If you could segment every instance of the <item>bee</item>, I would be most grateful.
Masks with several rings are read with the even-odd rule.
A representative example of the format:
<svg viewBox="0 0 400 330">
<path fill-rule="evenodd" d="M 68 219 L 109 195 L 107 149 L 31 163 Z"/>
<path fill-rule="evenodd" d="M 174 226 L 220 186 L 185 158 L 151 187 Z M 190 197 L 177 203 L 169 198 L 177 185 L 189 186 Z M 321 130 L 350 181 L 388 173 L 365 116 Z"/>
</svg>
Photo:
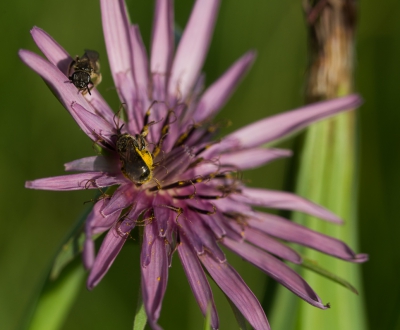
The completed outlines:
<svg viewBox="0 0 400 330">
<path fill-rule="evenodd" d="M 134 135 L 126 134 L 117 134 L 116 149 L 119 155 L 121 163 L 121 171 L 126 178 L 138 185 L 144 184 L 152 179 L 153 163 L 153 155 L 148 151 L 144 133 Z"/>
<path fill-rule="evenodd" d="M 80 57 L 76 56 L 76 59 L 71 62 L 68 72 L 69 76 L 69 82 L 74 84 L 82 94 L 86 94 L 87 92 L 91 95 L 90 90 L 101 82 L 102 77 L 100 72 L 99 55 L 96 51 L 92 50 L 85 50 L 84 56 Z M 72 69 L 73 71 L 71 75 Z"/>
<path fill-rule="evenodd" d="M 168 128 L 170 123 L 170 117 L 173 112 L 169 112 L 161 130 L 162 135 L 152 152 L 148 151 L 148 144 L 146 140 L 149 131 L 149 127 L 160 122 L 152 121 L 149 122 L 150 111 L 154 104 L 158 103 L 158 101 L 153 101 L 146 112 L 144 119 L 143 127 L 140 134 L 130 135 L 131 134 L 121 132 L 124 125 L 125 124 L 119 125 L 117 118 L 123 107 L 122 104 L 118 112 L 114 117 L 114 123 L 116 128 L 117 134 L 113 135 L 116 137 L 116 145 L 115 149 L 119 156 L 121 164 L 121 171 L 125 177 L 134 183 L 139 186 L 152 180 L 156 183 L 158 191 L 162 188 L 159 182 L 153 175 L 153 170 L 158 166 L 162 166 L 163 159 L 155 163 L 154 160 L 162 150 L 163 139 L 168 132 Z"/>
</svg>

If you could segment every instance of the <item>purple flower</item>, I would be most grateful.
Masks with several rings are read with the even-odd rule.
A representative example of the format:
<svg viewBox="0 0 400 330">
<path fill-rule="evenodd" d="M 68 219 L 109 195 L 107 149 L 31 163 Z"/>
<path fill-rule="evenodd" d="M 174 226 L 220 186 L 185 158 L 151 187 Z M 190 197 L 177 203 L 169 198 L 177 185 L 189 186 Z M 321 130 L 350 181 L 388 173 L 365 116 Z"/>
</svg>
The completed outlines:
<svg viewBox="0 0 400 330">
<path fill-rule="evenodd" d="M 52 190 L 102 189 L 113 185 L 117 189 L 106 191 L 96 203 L 86 222 L 86 238 L 83 255 L 85 267 L 90 270 L 87 286 L 90 290 L 99 283 L 114 261 L 135 226 L 143 226 L 141 260 L 143 301 L 150 325 L 156 330 L 173 254 L 177 252 L 203 316 L 211 305 L 211 326 L 217 330 L 219 323 L 211 289 L 205 274 L 205 269 L 255 329 L 269 329 L 269 324 L 259 302 L 238 274 L 228 263 L 220 246 L 225 246 L 263 271 L 313 306 L 326 309 L 319 297 L 299 275 L 284 263 L 281 259 L 297 264 L 302 262 L 300 255 L 282 241 L 298 243 L 338 258 L 354 262 L 364 262 L 367 257 L 353 252 L 346 244 L 275 215 L 253 210 L 254 206 L 300 211 L 338 224 L 343 221 L 324 208 L 291 193 L 246 187 L 237 172 L 261 166 L 277 158 L 291 156 L 291 151 L 261 147 L 266 143 L 279 139 L 303 128 L 311 123 L 359 105 L 362 100 L 356 95 L 314 104 L 258 121 L 232 133 L 221 140 L 214 140 L 216 126 L 211 121 L 224 104 L 253 62 L 255 52 L 248 52 L 236 62 L 214 83 L 203 92 L 203 78 L 200 73 L 209 45 L 219 4 L 216 0 L 197 0 L 176 52 L 174 50 L 173 11 L 172 0 L 157 0 L 149 61 L 138 28 L 130 23 L 123 0 L 102 0 L 101 5 L 104 34 L 114 82 L 128 119 L 124 122 L 115 114 L 95 88 L 83 95 L 74 85 L 68 83 L 68 68 L 73 58 L 44 31 L 36 27 L 31 32 L 36 43 L 48 60 L 26 50 L 19 51 L 20 59 L 42 77 L 82 129 L 103 151 L 100 155 L 84 158 L 65 164 L 66 171 L 76 171 L 80 173 L 26 182 L 26 188 Z M 107 232 L 96 256 L 92 235 Z"/>
</svg>

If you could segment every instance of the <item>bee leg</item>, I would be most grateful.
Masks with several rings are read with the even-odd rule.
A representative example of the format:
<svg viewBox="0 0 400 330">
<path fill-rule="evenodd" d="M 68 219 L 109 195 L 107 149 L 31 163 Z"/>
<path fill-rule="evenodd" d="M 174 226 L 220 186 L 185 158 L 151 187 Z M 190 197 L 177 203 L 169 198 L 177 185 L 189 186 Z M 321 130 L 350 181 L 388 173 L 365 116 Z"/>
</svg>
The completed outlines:
<svg viewBox="0 0 400 330">
<path fill-rule="evenodd" d="M 191 182 L 193 186 L 194 191 L 193 192 L 192 194 L 186 195 L 173 195 L 172 198 L 181 200 L 188 199 L 194 199 L 196 195 L 197 192 L 195 184 L 192 182 Z"/>
<path fill-rule="evenodd" d="M 193 211 L 194 211 L 201 214 L 208 215 L 212 215 L 216 213 L 217 209 L 215 205 L 211 203 L 210 203 L 213 208 L 213 210 L 211 211 L 201 209 L 194 207 L 190 205 L 187 207 L 190 209 Z"/>
<path fill-rule="evenodd" d="M 156 184 L 157 186 L 155 187 L 157 191 L 161 190 L 162 188 L 161 184 L 160 183 L 157 179 L 153 177 L 152 179 Z"/>
<path fill-rule="evenodd" d="M 151 107 L 152 108 L 154 104 L 158 103 L 158 101 L 154 100 L 150 105 L 145 114 L 144 121 L 144 125 L 141 131 L 140 135 L 143 135 L 141 136 L 146 137 L 148 133 L 148 128 L 156 122 L 153 121 L 149 123 L 149 119 L 151 111 Z"/>
<path fill-rule="evenodd" d="M 173 110 L 169 110 L 165 121 L 163 126 L 161 130 L 161 135 L 160 139 L 156 145 L 153 151 L 153 158 L 157 157 L 157 156 L 160 152 L 162 149 L 162 145 L 165 138 L 168 135 L 169 129 L 170 124 L 176 121 L 170 122 L 170 118 L 172 114 L 173 115 L 176 117 L 176 116 Z"/>
</svg>

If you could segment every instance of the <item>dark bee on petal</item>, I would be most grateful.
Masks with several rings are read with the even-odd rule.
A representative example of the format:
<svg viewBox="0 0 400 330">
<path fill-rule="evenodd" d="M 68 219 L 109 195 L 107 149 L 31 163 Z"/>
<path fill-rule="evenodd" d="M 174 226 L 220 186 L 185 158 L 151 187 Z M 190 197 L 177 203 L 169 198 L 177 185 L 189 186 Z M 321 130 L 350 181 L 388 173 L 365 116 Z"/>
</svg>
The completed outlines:
<svg viewBox="0 0 400 330">
<path fill-rule="evenodd" d="M 149 181 L 152 179 L 153 161 L 152 154 L 148 151 L 146 142 L 142 134 L 133 136 L 128 134 L 120 134 L 117 136 L 116 149 L 120 157 L 121 165 L 121 170 L 125 177 L 137 184 L 140 185 Z"/>
<path fill-rule="evenodd" d="M 101 82 L 102 77 L 100 72 L 99 55 L 96 51 L 92 50 L 85 50 L 85 54 L 81 57 L 77 56 L 75 60 L 71 62 L 68 72 L 69 76 L 69 81 L 75 85 L 82 94 L 90 93 L 90 90 Z"/>
</svg>

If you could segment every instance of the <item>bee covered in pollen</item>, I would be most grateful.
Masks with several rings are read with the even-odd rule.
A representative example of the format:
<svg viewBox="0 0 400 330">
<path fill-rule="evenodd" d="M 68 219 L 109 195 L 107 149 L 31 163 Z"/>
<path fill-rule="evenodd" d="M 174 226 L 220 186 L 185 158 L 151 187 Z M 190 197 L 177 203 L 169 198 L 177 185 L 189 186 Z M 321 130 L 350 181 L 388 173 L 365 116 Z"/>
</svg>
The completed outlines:
<svg viewBox="0 0 400 330">
<path fill-rule="evenodd" d="M 74 84 L 82 94 L 90 93 L 90 90 L 101 82 L 102 78 L 100 71 L 99 56 L 98 52 L 91 50 L 85 50 L 83 57 L 76 56 L 76 59 L 71 62 L 68 72 L 69 76 L 69 82 Z"/>
</svg>

